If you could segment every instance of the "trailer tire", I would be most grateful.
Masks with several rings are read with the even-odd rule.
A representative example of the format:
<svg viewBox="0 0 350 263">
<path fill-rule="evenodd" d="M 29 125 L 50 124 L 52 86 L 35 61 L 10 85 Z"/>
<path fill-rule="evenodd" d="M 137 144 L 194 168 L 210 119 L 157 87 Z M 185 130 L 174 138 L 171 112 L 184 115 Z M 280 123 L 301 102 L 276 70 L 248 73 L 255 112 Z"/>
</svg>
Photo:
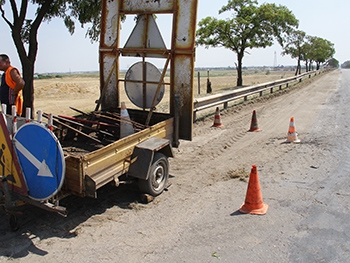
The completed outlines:
<svg viewBox="0 0 350 263">
<path fill-rule="evenodd" d="M 159 152 L 156 152 L 154 156 L 150 170 L 150 172 L 147 180 L 140 179 L 138 180 L 139 188 L 142 193 L 146 193 L 152 195 L 152 196 L 156 196 L 162 193 L 166 187 L 169 176 L 169 164 L 167 156 Z"/>
</svg>

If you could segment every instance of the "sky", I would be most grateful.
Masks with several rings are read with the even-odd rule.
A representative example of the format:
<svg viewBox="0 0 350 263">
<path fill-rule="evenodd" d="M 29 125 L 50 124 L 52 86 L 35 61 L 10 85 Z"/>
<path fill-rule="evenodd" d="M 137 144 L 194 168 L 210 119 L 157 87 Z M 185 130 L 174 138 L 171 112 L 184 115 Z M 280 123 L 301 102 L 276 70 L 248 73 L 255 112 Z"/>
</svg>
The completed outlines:
<svg viewBox="0 0 350 263">
<path fill-rule="evenodd" d="M 80 24 L 76 24 L 76 32 L 71 36 L 61 20 L 57 18 L 40 26 L 38 35 L 39 47 L 35 68 L 35 73 L 49 73 L 91 71 L 99 71 L 98 43 L 92 43 L 85 35 L 87 27 L 81 28 Z M 350 24 L 350 0 L 293 0 L 277 0 L 273 1 L 265 0 L 258 0 L 258 4 L 269 3 L 286 6 L 295 16 L 299 21 L 299 30 L 304 31 L 307 35 L 320 37 L 333 42 L 336 53 L 333 57 L 341 63 L 350 60 L 350 33 L 348 28 Z M 280 65 L 287 66 L 296 64 L 296 60 L 286 56 L 281 55 L 282 49 L 276 42 L 272 47 L 248 50 L 249 54 L 246 54 L 243 60 L 243 66 L 271 66 Z M 223 48 L 211 48 L 197 47 L 195 66 L 203 68 L 208 67 L 235 67 L 236 53 Z M 0 18 L 0 53 L 5 53 L 9 55 L 13 65 L 21 69 L 21 65 L 7 24 Z M 227 0 L 198 0 L 197 22 L 208 16 L 224 19 L 231 14 L 227 12 L 219 16 L 218 11 L 221 7 L 227 4 Z M 160 15 L 157 19 L 157 23 L 168 49 L 170 45 L 170 33 L 169 26 L 171 19 L 171 15 Z M 121 45 L 126 41 L 132 30 L 134 23 L 131 16 L 123 26 L 121 33 Z M 127 69 L 138 60 L 132 59 L 120 59 L 120 69 Z M 160 67 L 165 63 L 158 59 L 151 62 Z M 8 8 L 6 14 L 9 20 L 13 19 Z"/>
</svg>

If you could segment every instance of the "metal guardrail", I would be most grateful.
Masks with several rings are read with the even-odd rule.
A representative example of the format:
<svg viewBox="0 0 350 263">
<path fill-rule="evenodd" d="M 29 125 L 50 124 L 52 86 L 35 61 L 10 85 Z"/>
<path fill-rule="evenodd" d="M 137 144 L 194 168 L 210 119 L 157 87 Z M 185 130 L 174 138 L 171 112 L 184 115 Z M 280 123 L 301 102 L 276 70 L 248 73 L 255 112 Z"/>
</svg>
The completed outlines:
<svg viewBox="0 0 350 263">
<path fill-rule="evenodd" d="M 201 98 L 194 99 L 194 105 L 193 116 L 194 121 L 196 121 L 196 113 L 200 111 L 208 108 L 217 106 L 223 104 L 224 109 L 228 108 L 228 103 L 234 100 L 237 100 L 242 98 L 246 101 L 248 100 L 248 96 L 253 95 L 259 93 L 260 96 L 262 96 L 264 91 L 270 89 L 270 93 L 273 93 L 274 88 L 279 87 L 279 90 L 282 90 L 282 86 L 285 85 L 288 87 L 289 83 L 295 82 L 297 81 L 301 82 L 303 78 L 308 77 L 310 79 L 312 75 L 316 75 L 321 73 L 325 70 L 311 71 L 303 73 L 299 75 L 287 78 L 264 83 L 246 87 L 236 89 L 232 91 L 216 94 Z"/>
</svg>

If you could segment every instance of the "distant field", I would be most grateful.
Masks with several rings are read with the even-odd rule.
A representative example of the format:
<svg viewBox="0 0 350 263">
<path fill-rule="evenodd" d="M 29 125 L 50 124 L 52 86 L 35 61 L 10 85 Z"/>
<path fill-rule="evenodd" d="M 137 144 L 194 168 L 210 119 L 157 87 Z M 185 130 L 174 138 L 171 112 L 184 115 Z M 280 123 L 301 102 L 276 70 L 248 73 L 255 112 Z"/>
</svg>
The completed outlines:
<svg viewBox="0 0 350 263">
<path fill-rule="evenodd" d="M 84 111 L 90 111 L 95 109 L 95 101 L 99 98 L 100 94 L 99 89 L 100 89 L 99 74 L 95 73 L 67 74 L 43 75 L 41 79 L 35 79 L 34 83 L 35 95 L 35 110 L 41 109 L 45 112 L 57 115 L 61 114 L 68 115 L 73 115 L 77 113 L 69 109 L 70 106 Z M 209 79 L 211 83 L 212 90 L 212 94 L 234 89 L 236 86 L 237 77 L 236 70 L 233 69 L 229 70 L 209 70 Z M 243 73 L 243 82 L 244 86 L 252 85 L 289 77 L 294 75 L 294 71 L 285 71 L 257 70 L 245 70 Z M 206 96 L 208 71 L 204 70 L 195 72 L 194 85 L 194 98 L 199 97 Z M 158 108 L 166 111 L 168 107 L 169 89 L 166 87 L 164 98 Z M 121 95 L 121 101 L 125 101 L 129 108 L 135 108 L 128 99 L 124 91 L 124 85 L 122 81 L 120 85 Z M 200 75 L 200 96 L 198 93 L 198 72 Z M 169 82 L 169 76 L 166 76 L 166 82 Z M 124 79 L 124 74 L 121 74 L 120 78 Z"/>
</svg>

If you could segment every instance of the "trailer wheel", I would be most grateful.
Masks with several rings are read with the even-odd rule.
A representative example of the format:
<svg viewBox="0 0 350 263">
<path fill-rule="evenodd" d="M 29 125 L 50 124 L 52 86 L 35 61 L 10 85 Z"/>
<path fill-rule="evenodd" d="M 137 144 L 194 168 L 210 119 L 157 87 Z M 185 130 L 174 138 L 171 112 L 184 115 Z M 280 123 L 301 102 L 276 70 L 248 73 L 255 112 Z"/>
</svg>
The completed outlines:
<svg viewBox="0 0 350 263">
<path fill-rule="evenodd" d="M 168 158 L 163 154 L 159 152 L 156 152 L 154 156 L 153 161 L 151 167 L 149 176 L 147 180 L 140 179 L 138 180 L 139 184 L 139 188 L 141 192 L 149 194 L 153 196 L 156 196 L 162 193 L 166 186 L 169 176 L 169 167 Z"/>
</svg>

